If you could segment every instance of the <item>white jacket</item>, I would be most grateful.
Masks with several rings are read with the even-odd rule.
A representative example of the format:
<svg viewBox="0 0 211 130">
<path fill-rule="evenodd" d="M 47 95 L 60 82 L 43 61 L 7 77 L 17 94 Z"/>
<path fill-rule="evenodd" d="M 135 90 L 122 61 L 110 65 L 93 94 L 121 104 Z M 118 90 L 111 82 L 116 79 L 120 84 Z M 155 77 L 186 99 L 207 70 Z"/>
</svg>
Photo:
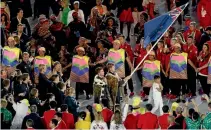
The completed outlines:
<svg viewBox="0 0 211 130">
<path fill-rule="evenodd" d="M 125 124 L 115 124 L 115 121 L 112 121 L 110 125 L 110 130 L 126 130 L 125 126 L 123 125 Z"/>
<path fill-rule="evenodd" d="M 94 121 L 93 121 L 91 125 L 91 126 L 90 130 L 108 130 L 107 124 L 103 121 L 98 122 Z"/>
<path fill-rule="evenodd" d="M 82 10 L 80 8 L 77 13 L 78 13 L 78 17 L 81 21 L 85 23 L 84 14 Z M 68 24 L 73 21 L 73 15 L 72 17 L 73 12 L 77 12 L 75 10 L 71 10 L 70 12 L 69 10 L 67 22 Z"/>
</svg>

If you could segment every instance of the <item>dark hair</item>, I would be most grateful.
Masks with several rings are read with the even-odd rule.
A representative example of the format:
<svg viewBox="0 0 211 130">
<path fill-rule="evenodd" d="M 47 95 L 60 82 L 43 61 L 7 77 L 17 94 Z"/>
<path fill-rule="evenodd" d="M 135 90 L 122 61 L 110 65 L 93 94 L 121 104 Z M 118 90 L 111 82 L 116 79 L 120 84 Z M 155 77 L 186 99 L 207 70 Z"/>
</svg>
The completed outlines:
<svg viewBox="0 0 211 130">
<path fill-rule="evenodd" d="M 18 8 L 17 11 L 18 14 L 21 10 L 22 11 L 24 10 L 22 8 Z"/>
<path fill-rule="evenodd" d="M 155 75 L 154 78 L 154 80 L 159 79 L 160 79 L 160 76 L 159 75 Z"/>
<path fill-rule="evenodd" d="M 209 101 L 208 106 L 211 110 L 211 102 L 210 103 Z"/>
<path fill-rule="evenodd" d="M 207 31 L 211 31 L 211 26 L 209 26 L 204 30 Z"/>
<path fill-rule="evenodd" d="M 62 104 L 61 107 L 61 111 L 63 112 L 67 110 L 68 109 L 68 105 L 66 104 Z"/>
<path fill-rule="evenodd" d="M 95 70 L 96 74 L 98 74 L 102 69 L 103 71 L 103 67 L 97 67 Z"/>
<path fill-rule="evenodd" d="M 65 87 L 65 83 L 61 82 L 60 81 L 57 85 L 57 87 L 61 90 Z"/>
<path fill-rule="evenodd" d="M 108 99 L 103 98 L 101 101 L 104 107 L 108 107 Z"/>
<path fill-rule="evenodd" d="M 58 124 L 58 120 L 54 119 L 51 119 L 52 125 L 53 123 L 56 127 Z"/>
<path fill-rule="evenodd" d="M 56 114 L 55 115 L 60 118 L 62 118 L 62 113 L 60 112 L 56 112 Z"/>
<path fill-rule="evenodd" d="M 195 111 L 193 108 L 190 108 L 188 114 L 189 112 L 189 116 L 192 116 Z"/>
<path fill-rule="evenodd" d="M 91 119 L 91 123 L 93 121 L 95 117 L 93 111 L 93 109 L 91 105 L 87 105 L 86 108 L 90 113 Z"/>
<path fill-rule="evenodd" d="M 57 102 L 55 101 L 51 101 L 49 105 L 51 106 L 49 107 L 55 109 L 57 105 Z"/>
<path fill-rule="evenodd" d="M 164 44 L 164 41 L 162 40 L 158 41 L 163 44 Z"/>
<path fill-rule="evenodd" d="M 51 76 L 50 79 L 52 81 L 53 81 L 58 77 L 60 76 L 57 74 L 55 74 Z"/>
<path fill-rule="evenodd" d="M 162 108 L 162 109 L 164 113 L 168 113 L 169 112 L 169 108 L 168 105 L 164 105 Z"/>
<path fill-rule="evenodd" d="M 29 127 L 33 127 L 34 123 L 32 119 L 28 119 L 26 122 L 27 126 Z"/>
<path fill-rule="evenodd" d="M 32 113 L 36 113 L 37 111 L 37 106 L 36 105 L 32 105 L 31 104 L 30 109 Z"/>
<path fill-rule="evenodd" d="M 23 73 L 22 76 L 22 80 L 25 81 L 29 76 L 29 74 L 27 73 Z"/>
<path fill-rule="evenodd" d="M 3 14 L 2 12 L 1 17 L 4 16 L 5 16 L 5 25 L 8 25 L 8 17 L 4 12 Z"/>
<path fill-rule="evenodd" d="M 146 104 L 146 107 L 147 111 L 151 111 L 153 107 L 152 108 L 152 104 Z"/>
<path fill-rule="evenodd" d="M 199 115 L 198 112 L 194 112 L 192 116 L 192 117 L 194 120 L 198 120 L 199 119 Z"/>
<path fill-rule="evenodd" d="M 10 80 L 8 79 L 4 79 L 3 82 L 3 87 L 5 87 L 9 85 L 10 84 Z"/>
<path fill-rule="evenodd" d="M 84 120 L 86 116 L 86 112 L 83 111 L 79 113 L 79 117 Z"/>
</svg>

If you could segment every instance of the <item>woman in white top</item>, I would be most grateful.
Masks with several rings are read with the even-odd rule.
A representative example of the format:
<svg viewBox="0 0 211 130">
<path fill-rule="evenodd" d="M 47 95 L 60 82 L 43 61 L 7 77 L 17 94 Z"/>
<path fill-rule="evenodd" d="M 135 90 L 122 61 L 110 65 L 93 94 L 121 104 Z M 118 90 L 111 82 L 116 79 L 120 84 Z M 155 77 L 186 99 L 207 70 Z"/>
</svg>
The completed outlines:
<svg viewBox="0 0 211 130">
<path fill-rule="evenodd" d="M 110 130 L 126 130 L 126 129 L 122 121 L 122 119 L 121 112 L 118 110 L 116 110 L 114 114 L 114 118 L 112 119 L 115 119 L 111 122 L 110 126 Z"/>
<path fill-rule="evenodd" d="M 95 116 L 95 120 L 92 122 L 90 130 L 108 130 L 107 124 L 104 122 L 101 112 L 102 112 L 102 106 L 99 104 L 95 104 L 94 106 L 95 110 L 94 114 Z"/>
<path fill-rule="evenodd" d="M 79 1 L 75 1 L 74 4 L 74 10 L 69 11 L 68 16 L 67 22 L 68 24 L 73 21 L 73 15 L 72 17 L 73 12 L 77 12 L 78 14 L 78 16 L 79 20 L 80 20 L 85 23 L 84 14 L 82 10 L 80 9 L 79 8 Z"/>
</svg>

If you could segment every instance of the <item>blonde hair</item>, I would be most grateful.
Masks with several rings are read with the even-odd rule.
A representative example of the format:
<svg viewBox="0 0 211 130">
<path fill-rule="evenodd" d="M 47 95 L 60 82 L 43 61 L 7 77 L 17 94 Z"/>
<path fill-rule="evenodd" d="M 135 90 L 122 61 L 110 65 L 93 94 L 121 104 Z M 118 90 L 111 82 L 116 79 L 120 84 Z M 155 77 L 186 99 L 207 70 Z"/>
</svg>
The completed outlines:
<svg viewBox="0 0 211 130">
<path fill-rule="evenodd" d="M 1 99 L 1 106 L 2 108 L 6 108 L 7 106 L 7 100 L 3 99 Z"/>
<path fill-rule="evenodd" d="M 66 89 L 66 94 L 65 92 L 66 96 L 73 96 L 75 93 L 75 89 L 72 87 Z"/>
</svg>

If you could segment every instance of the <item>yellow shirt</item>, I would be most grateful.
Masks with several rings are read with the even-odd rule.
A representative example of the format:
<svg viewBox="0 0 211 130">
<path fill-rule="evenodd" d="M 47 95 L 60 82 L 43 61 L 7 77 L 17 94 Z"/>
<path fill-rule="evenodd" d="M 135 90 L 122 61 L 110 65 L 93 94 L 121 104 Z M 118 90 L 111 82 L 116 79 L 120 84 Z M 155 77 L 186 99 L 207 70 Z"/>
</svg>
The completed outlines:
<svg viewBox="0 0 211 130">
<path fill-rule="evenodd" d="M 82 120 L 80 120 L 76 122 L 75 125 L 75 129 L 78 130 L 84 130 L 87 129 L 85 130 L 90 129 L 91 125 L 91 122 L 86 121 Z"/>
</svg>

